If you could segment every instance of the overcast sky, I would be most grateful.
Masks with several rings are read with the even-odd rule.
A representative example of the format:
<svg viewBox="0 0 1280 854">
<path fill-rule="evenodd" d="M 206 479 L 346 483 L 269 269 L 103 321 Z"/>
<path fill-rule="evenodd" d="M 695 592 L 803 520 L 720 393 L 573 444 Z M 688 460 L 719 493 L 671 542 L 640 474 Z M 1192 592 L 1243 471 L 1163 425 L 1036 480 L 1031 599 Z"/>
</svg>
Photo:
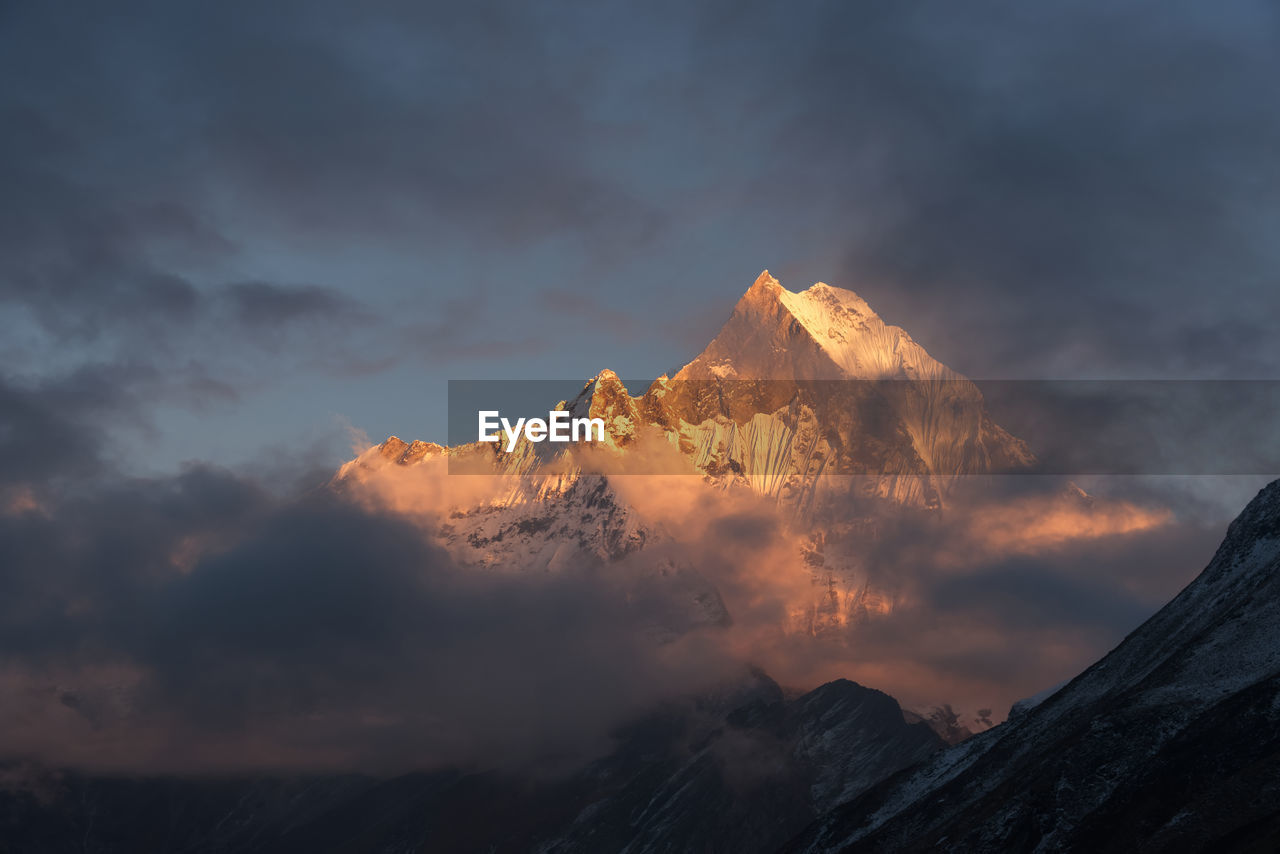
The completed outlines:
<svg viewBox="0 0 1280 854">
<path fill-rule="evenodd" d="M 56 409 L 113 440 L 104 453 L 130 471 L 166 471 L 192 457 L 234 464 L 299 454 L 337 461 L 346 453 L 345 421 L 371 436 L 442 438 L 448 378 L 585 378 L 608 366 L 624 376 L 652 377 L 697 355 L 757 273 L 767 266 L 795 291 L 819 279 L 857 290 L 889 321 L 904 326 L 939 359 L 972 377 L 1278 377 L 1276 227 L 1280 177 L 1280 21 L 1273 3 L 1107 2 L 1028 6 L 1020 3 L 288 3 L 0 4 L 0 345 L 6 394 Z"/>
<path fill-rule="evenodd" d="M 412 755 L 454 760 L 477 746 L 513 755 L 603 733 L 624 714 L 744 663 L 724 650 L 640 645 L 636 632 L 652 622 L 643 592 L 589 566 L 538 585 L 469 574 L 404 520 L 296 482 L 322 483 L 351 452 L 348 432 L 443 440 L 447 379 L 586 379 L 604 368 L 649 379 L 695 357 L 763 267 L 797 291 L 818 280 L 853 289 L 946 364 L 974 378 L 1279 378 L 1280 11 L 1269 2 L 1123 2 L 543 3 L 0 3 L 0 692 L 0 748 L 60 760 L 187 768 L 234 761 L 323 767 Z M 1034 560 L 1021 553 L 938 574 L 919 555 L 966 552 L 966 515 L 931 532 L 897 531 L 883 541 L 883 573 L 915 591 L 894 631 L 867 639 L 868 662 L 907 674 L 878 684 L 918 700 L 1005 701 L 1073 674 L 1110 647 L 1197 572 L 1259 477 L 1216 480 L 1128 479 L 1118 492 L 1174 511 L 1178 525 L 1090 540 Z M 777 583 L 774 516 L 732 508 L 695 537 L 703 572 L 722 572 L 726 596 Z M 812 652 L 746 645 L 785 677 Z M 735 613 L 735 632 L 777 622 L 777 609 Z M 816 663 L 796 679 L 860 672 L 842 659 Z M 134 697 L 136 716 L 117 728 L 121 691 Z M 1268 436 L 1265 422 L 1227 445 Z"/>
</svg>

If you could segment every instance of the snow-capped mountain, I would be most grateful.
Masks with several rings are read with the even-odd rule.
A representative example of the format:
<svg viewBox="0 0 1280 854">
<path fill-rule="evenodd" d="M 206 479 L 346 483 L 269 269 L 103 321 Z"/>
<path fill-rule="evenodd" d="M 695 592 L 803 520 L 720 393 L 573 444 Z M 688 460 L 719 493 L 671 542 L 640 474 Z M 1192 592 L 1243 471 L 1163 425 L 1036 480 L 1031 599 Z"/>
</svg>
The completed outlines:
<svg viewBox="0 0 1280 854">
<path fill-rule="evenodd" d="M 970 739 L 823 817 L 789 849 L 808 852 L 949 850 L 1131 851 L 1272 850 L 1280 833 L 1280 484 L 1278 480 L 1262 490 L 1235 521 L 1208 567 L 1174 599 L 1095 665 L 1049 696 L 1016 705 L 1008 722 Z"/>
<path fill-rule="evenodd" d="M 723 484 L 740 484 L 778 501 L 792 519 L 829 529 L 833 503 L 841 516 L 849 498 L 885 499 L 908 506 L 939 507 L 953 475 L 1018 470 L 1034 462 L 1029 448 L 990 420 L 976 385 L 935 360 L 902 329 L 885 324 L 856 293 L 820 283 L 798 294 L 787 290 L 765 270 L 739 300 L 727 322 L 707 348 L 672 377 L 661 376 L 639 396 L 633 396 L 614 372 L 606 369 L 586 383 L 575 399 L 557 404 L 574 415 L 604 419 L 609 444 L 624 459 L 656 444 L 674 447 L 693 471 Z M 498 473 L 528 475 L 555 465 L 556 473 L 535 483 L 514 482 L 501 503 L 514 506 L 564 495 L 567 480 L 583 473 L 570 448 L 519 441 L 510 453 L 495 444 L 474 443 L 453 448 L 392 437 L 342 468 L 339 480 L 391 463 L 407 467 L 449 455 L 454 460 L 478 461 Z"/>
<path fill-rule="evenodd" d="M 0 764 L 0 778 L 35 780 L 35 785 L 0 786 L 0 829 L 15 850 L 306 852 L 500 851 L 519 852 L 821 851 L 1004 850 L 1273 850 L 1280 825 L 1280 480 L 1263 491 L 1235 522 L 1206 572 L 1105 658 L 1063 687 L 1015 704 L 1008 721 L 993 728 L 989 708 L 965 717 L 946 705 L 906 711 L 889 695 L 844 679 L 790 693 L 754 667 L 742 682 L 658 703 L 628 719 L 586 766 L 524 775 L 521 768 L 435 768 L 390 779 L 324 774 L 296 779 L 101 778 Z M 935 361 L 901 329 L 887 325 L 855 294 L 821 284 L 793 294 L 766 273 L 743 296 L 719 335 L 693 361 L 634 396 L 612 371 L 602 371 L 559 408 L 607 421 L 610 438 L 601 452 L 620 465 L 658 449 L 698 497 L 664 515 L 639 498 L 663 479 L 627 478 L 592 469 L 578 451 L 520 442 L 510 453 L 490 443 L 450 447 L 392 437 L 341 467 L 333 486 L 413 518 L 469 572 L 552 574 L 586 566 L 644 597 L 656 648 L 683 658 L 682 640 L 721 637 L 737 628 L 729 591 L 698 559 L 705 526 L 682 530 L 670 520 L 732 506 L 728 539 L 750 541 L 725 564 L 736 572 L 769 537 L 751 537 L 757 527 L 784 541 L 755 566 L 772 581 L 794 574 L 804 580 L 785 642 L 804 654 L 870 620 L 894 616 L 895 596 L 862 573 L 861 554 L 877 545 L 875 507 L 906 515 L 915 534 L 963 508 L 951 481 L 965 474 L 1017 469 L 1033 462 L 1028 448 L 990 420 L 977 386 Z M 1036 504 L 997 528 L 1002 539 L 1031 524 L 1046 507 L 1068 515 L 1049 519 L 1051 532 L 1102 511 L 1103 502 L 1067 487 L 1055 505 Z M 451 462 L 486 466 L 490 477 L 448 477 Z M 760 634 L 746 652 L 767 648 L 780 635 Z"/>
<path fill-rule="evenodd" d="M 461 562 L 489 570 L 550 571 L 582 560 L 617 561 L 670 539 L 670 532 L 642 513 L 618 491 L 605 469 L 633 473 L 678 470 L 702 477 L 708 490 L 742 490 L 775 504 L 777 515 L 797 538 L 793 571 L 809 575 L 814 592 L 792 608 L 794 629 L 819 634 L 893 611 L 892 594 L 869 585 L 863 562 L 873 527 L 867 519 L 885 507 L 928 513 L 941 512 L 958 476 L 1024 469 L 1035 461 L 1027 445 L 994 423 L 975 384 L 935 360 L 902 329 L 886 324 L 856 293 L 820 283 L 800 293 L 790 292 L 765 270 L 739 300 L 712 343 L 672 377 L 662 376 L 634 397 L 614 372 L 606 369 L 586 383 L 579 394 L 554 408 L 606 422 L 604 449 L 519 440 L 510 452 L 497 443 L 471 443 L 450 448 L 392 437 L 344 466 L 337 477 L 341 484 L 396 477 L 403 470 L 444 472 L 446 463 L 499 475 L 481 498 L 467 497 L 441 514 L 435 533 Z M 666 559 L 638 570 L 676 579 L 682 594 L 710 606 L 709 621 L 725 619 L 719 599 L 686 561 Z"/>
<path fill-rule="evenodd" d="M 973 383 L 935 360 L 901 328 L 887 324 L 854 292 L 819 283 L 798 294 L 787 290 L 765 270 L 739 301 L 728 321 L 707 348 L 669 380 L 661 377 L 645 395 L 692 449 L 699 469 L 737 470 L 757 488 L 810 515 L 850 495 L 886 497 L 901 503 L 936 507 L 945 499 L 951 476 L 1023 469 L 1035 460 L 1026 445 L 995 424 L 987 414 L 980 391 Z M 833 480 L 823 475 L 860 475 L 857 479 Z"/>
<path fill-rule="evenodd" d="M 855 487 L 843 482 L 839 488 L 913 504 L 938 506 L 950 476 L 1022 469 L 1034 461 L 1029 448 L 990 420 L 976 385 L 935 360 L 902 329 L 885 324 L 856 293 L 820 283 L 801 293 L 791 293 L 765 270 L 739 301 L 722 330 L 704 351 L 671 377 L 662 376 L 635 398 L 612 371 L 605 370 L 589 381 L 575 399 L 558 404 L 575 415 L 604 419 L 611 447 L 630 450 L 647 428 L 678 448 L 695 470 L 717 477 L 735 477 L 785 504 L 813 511 L 824 475 L 862 475 Z M 536 464 L 571 452 L 548 446 L 536 447 L 522 440 L 510 454 L 496 445 L 475 444 L 452 449 L 454 457 L 493 456 L 497 471 L 528 474 Z M 388 458 L 410 464 L 445 449 L 419 442 L 404 450 L 395 438 L 364 455 L 365 464 Z"/>
</svg>

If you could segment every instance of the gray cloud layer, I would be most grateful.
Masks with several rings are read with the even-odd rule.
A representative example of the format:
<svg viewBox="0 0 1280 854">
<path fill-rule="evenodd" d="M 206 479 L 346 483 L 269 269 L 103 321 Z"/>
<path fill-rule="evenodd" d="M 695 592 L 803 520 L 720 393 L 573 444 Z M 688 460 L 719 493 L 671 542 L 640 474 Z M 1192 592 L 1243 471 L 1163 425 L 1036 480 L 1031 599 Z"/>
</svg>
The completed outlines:
<svg viewBox="0 0 1280 854">
<path fill-rule="evenodd" d="M 349 749 L 375 762 L 405 745 L 439 757 L 442 744 L 402 741 L 440 721 L 476 721 L 471 755 L 557 744 L 582 721 L 602 723 L 653 697 L 633 674 L 671 674 L 614 628 L 645 620 L 619 604 L 627 595 L 587 572 L 546 588 L 491 589 L 457 571 L 400 524 L 319 494 L 282 499 L 260 482 L 206 466 L 144 482 L 122 474 L 115 439 L 152 436 L 173 411 L 209 416 L 173 438 L 186 457 L 203 455 L 200 439 L 232 433 L 241 450 L 292 440 L 268 424 L 301 402 L 331 412 L 359 377 L 361 414 L 374 424 L 429 415 L 396 407 L 448 373 L 561 376 L 608 367 L 648 377 L 697 352 L 753 275 L 767 264 L 793 285 L 816 277 L 855 288 L 949 364 L 973 376 L 1276 376 L 1276 218 L 1280 32 L 1271 3 L 1076 3 L 1056 9 L 1010 3 L 698 4 L 621 5 L 377 4 L 5 4 L 0 15 L 0 471 L 0 611 L 6 663 L 55 682 L 68 667 L 124 668 L 140 676 L 159 738 L 148 750 L 178 756 L 214 732 L 295 734 L 297 756 L 257 756 L 265 764 Z M 1120 633 L 1172 583 L 1158 573 L 1175 546 L 1148 542 L 1146 554 L 1070 552 L 1046 570 L 1010 562 L 967 582 L 921 577 L 927 607 L 865 651 L 923 650 L 940 662 L 953 638 L 974 626 L 1081 625 Z M 64 707 L 94 733 L 109 719 L 110 701 L 63 691 Z M 1080 560 L 1127 572 L 1119 581 L 1071 573 Z M 1035 669 L 1014 644 L 989 667 Z M 1187 555 L 1214 536 L 1208 527 L 1171 542 Z M 387 430 L 416 433 L 420 419 Z"/>
<path fill-rule="evenodd" d="M 179 11 L 163 3 L 70 12 L 44 5 L 8 9 L 0 108 L 6 116 L 2 294 L 57 337 L 91 338 L 126 331 L 154 335 L 199 313 L 205 288 L 245 279 L 282 291 L 282 299 L 237 305 L 224 342 L 200 339 L 202 356 L 261 337 L 282 306 L 343 314 L 368 295 L 386 311 L 385 271 L 407 265 L 427 272 L 459 264 L 451 245 L 500 259 L 473 267 L 503 304 L 542 294 L 544 332 L 554 331 L 566 288 L 605 287 L 569 316 L 598 315 L 610 335 L 630 310 L 646 320 L 634 259 L 656 257 L 673 282 L 652 284 L 665 296 L 692 285 L 720 305 L 733 297 L 741 272 L 780 264 L 869 291 L 872 300 L 972 375 L 1175 374 L 1273 375 L 1279 361 L 1264 332 L 1273 300 L 1277 121 L 1270 109 L 1279 76 L 1275 9 L 1264 3 L 1083 4 L 1036 10 L 992 4 L 676 5 L 643 13 L 613 3 L 574 12 L 505 4 L 262 5 Z M 265 266 L 260 253 L 323 254 L 335 240 L 371 256 L 365 278 L 339 281 L 321 306 L 299 259 L 292 281 L 231 274 L 237 265 Z M 686 257 L 678 236 L 691 234 L 719 264 L 711 282 L 661 261 Z M 548 266 L 535 258 L 551 244 L 559 257 Z M 588 281 L 561 280 L 573 268 Z"/>
<path fill-rule="evenodd" d="M 851 672 L 914 703 L 952 701 L 962 708 L 997 707 L 1072 674 L 1133 627 L 1186 580 L 1221 532 L 1213 522 L 1074 543 L 1040 553 L 985 559 L 981 494 L 941 518 L 886 513 L 864 555 L 870 582 L 902 603 L 891 617 L 859 627 L 848 644 L 778 631 L 808 577 L 783 572 L 794 548 L 771 505 L 735 502 L 709 491 L 690 512 L 706 525 L 698 540 L 645 550 L 639 563 L 599 566 L 587 560 L 553 574 L 493 574 L 460 567 L 426 538 L 414 518 L 374 509 L 310 475 L 298 489 L 202 465 L 163 478 L 133 479 L 113 471 L 91 429 L 94 409 L 40 409 L 63 390 L 4 390 L 26 412 L 6 438 L 0 505 L 0 677 L 6 692 L 0 755 L 109 770 L 187 772 L 302 769 L 391 771 L 454 765 L 562 767 L 606 748 L 611 730 L 666 699 L 719 686 L 758 663 L 786 683 L 807 687 Z M 718 586 L 733 621 L 658 644 L 653 630 L 688 608 L 689 590 L 634 571 L 669 554 Z M 1028 478 L 1000 480 L 1000 507 L 1044 492 Z M 40 453 L 42 436 L 85 436 L 76 454 Z"/>
</svg>

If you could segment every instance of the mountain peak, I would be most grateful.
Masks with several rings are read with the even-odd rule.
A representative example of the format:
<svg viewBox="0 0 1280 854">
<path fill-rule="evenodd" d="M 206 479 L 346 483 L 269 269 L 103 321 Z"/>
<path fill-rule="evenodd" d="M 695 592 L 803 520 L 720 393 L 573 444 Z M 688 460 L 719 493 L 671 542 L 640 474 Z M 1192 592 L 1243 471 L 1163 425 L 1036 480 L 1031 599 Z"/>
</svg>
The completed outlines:
<svg viewBox="0 0 1280 854">
<path fill-rule="evenodd" d="M 748 290 L 747 294 L 757 291 L 773 291 L 782 290 L 779 280 L 772 275 L 768 269 L 764 269 L 759 275 Z"/>
<path fill-rule="evenodd" d="M 777 304 L 783 295 L 788 293 L 778 281 L 766 268 L 755 280 L 739 300 L 735 310 L 735 314 L 741 311 L 754 309 L 758 311 Z"/>
<path fill-rule="evenodd" d="M 741 298 L 728 321 L 705 351 L 676 374 L 677 379 L 709 378 L 792 379 L 912 379 L 952 375 L 950 371 L 930 357 L 902 328 L 885 324 L 865 300 L 852 291 L 819 282 L 798 293 L 787 289 L 765 269 Z"/>
<path fill-rule="evenodd" d="M 817 282 L 804 291 L 794 294 L 784 289 L 784 302 L 796 317 L 813 318 L 819 327 L 826 325 L 830 328 L 833 318 L 838 325 L 853 324 L 872 319 L 880 323 L 880 317 L 863 298 L 853 291 L 843 288 L 832 286 L 824 282 Z M 885 327 L 894 330 L 906 334 L 897 327 Z"/>
<path fill-rule="evenodd" d="M 634 404 L 625 386 L 617 374 L 612 369 L 604 369 L 586 383 L 577 396 L 572 401 L 562 401 L 559 407 L 569 410 L 575 417 L 603 417 L 611 420 L 620 413 L 630 417 L 634 415 Z"/>
</svg>

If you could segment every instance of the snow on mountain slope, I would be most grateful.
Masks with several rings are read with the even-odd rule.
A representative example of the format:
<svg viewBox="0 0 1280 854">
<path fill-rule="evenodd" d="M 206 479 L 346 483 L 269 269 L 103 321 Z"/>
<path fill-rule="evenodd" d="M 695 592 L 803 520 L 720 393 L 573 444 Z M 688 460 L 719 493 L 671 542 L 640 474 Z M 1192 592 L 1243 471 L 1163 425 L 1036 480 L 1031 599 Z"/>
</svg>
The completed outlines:
<svg viewBox="0 0 1280 854">
<path fill-rule="evenodd" d="M 519 440 L 510 453 L 495 443 L 471 443 L 450 448 L 392 438 L 343 467 L 337 480 L 355 480 L 374 469 L 470 466 L 499 478 L 480 478 L 491 486 L 482 497 L 461 497 L 438 532 L 463 563 L 490 569 L 552 571 L 581 559 L 615 561 L 664 541 L 664 533 L 640 515 L 616 489 L 615 473 L 685 473 L 702 476 L 708 489 L 728 492 L 743 490 L 772 500 L 786 529 L 800 540 L 792 570 L 811 579 L 813 600 L 797 603 L 791 620 L 800 632 L 829 633 L 894 610 L 893 594 L 867 587 L 868 519 L 882 512 L 941 512 L 962 475 L 1023 470 L 1035 461 L 1026 445 L 993 423 L 978 386 L 936 361 L 902 329 L 886 324 L 856 293 L 820 283 L 800 293 L 789 292 L 765 270 L 738 301 L 724 325 L 705 350 L 672 377 L 660 377 L 636 397 L 611 370 L 600 371 L 571 399 L 554 405 L 577 416 L 604 419 L 607 442 L 589 447 Z"/>
<path fill-rule="evenodd" d="M 1028 850 L 1202 850 L 1220 839 L 1266 846 L 1280 839 L 1280 483 L 1265 487 L 1230 527 L 1211 563 L 1189 586 L 1098 663 L 1036 705 L 824 817 L 790 846 L 795 851 Z"/>
<path fill-rule="evenodd" d="M 667 381 L 666 406 L 688 424 L 697 425 L 719 416 L 743 425 L 758 414 L 774 416 L 790 427 L 807 408 L 818 419 L 823 444 L 796 449 L 802 460 L 787 461 L 792 473 L 805 473 L 815 452 L 824 463 L 823 474 L 869 474 L 881 479 L 870 490 L 906 503 L 939 505 L 948 489 L 948 479 L 954 475 L 1024 469 L 1035 460 L 1028 447 L 991 421 L 976 385 L 935 360 L 901 328 L 888 325 L 856 293 L 820 283 L 798 294 L 787 290 L 765 270 L 740 300 L 725 325 L 704 351 Z M 748 467 L 777 476 L 784 469 L 785 454 L 773 453 L 765 460 L 747 457 Z"/>
<path fill-rule="evenodd" d="M 819 282 L 802 292 L 789 292 L 765 269 L 740 300 L 726 325 L 706 349 L 675 375 L 674 379 L 701 378 L 707 374 L 724 378 L 801 380 L 806 379 L 963 379 L 960 375 L 933 359 L 904 329 L 886 324 L 858 294 Z"/>
<path fill-rule="evenodd" d="M 780 287 L 779 299 L 847 377 L 872 379 L 889 378 L 923 379 L 927 378 L 960 379 L 959 375 L 934 360 L 901 328 L 885 324 L 863 299 L 853 292 L 818 282 L 804 292 L 794 293 Z"/>
<path fill-rule="evenodd" d="M 672 378 L 661 377 L 637 398 L 607 369 L 588 382 L 576 398 L 558 405 L 574 415 L 605 419 L 608 447 L 628 449 L 646 428 L 653 428 L 686 457 L 692 471 L 741 481 L 802 513 L 811 512 L 828 483 L 821 482 L 828 475 L 861 475 L 859 482 L 840 486 L 905 504 L 939 506 L 953 476 L 1023 468 L 1034 460 L 1026 446 L 990 420 L 977 386 L 934 360 L 899 327 L 886 325 L 857 294 L 820 283 L 799 294 L 785 290 L 766 270 L 740 299 L 725 326 L 703 352 Z M 451 456 L 488 459 L 499 473 L 525 474 L 542 464 L 574 456 L 574 448 L 520 441 L 510 454 L 496 445 L 450 448 Z M 409 464 L 444 450 L 419 442 L 405 449 L 395 438 L 365 455 L 367 463 L 375 455 Z"/>
</svg>

